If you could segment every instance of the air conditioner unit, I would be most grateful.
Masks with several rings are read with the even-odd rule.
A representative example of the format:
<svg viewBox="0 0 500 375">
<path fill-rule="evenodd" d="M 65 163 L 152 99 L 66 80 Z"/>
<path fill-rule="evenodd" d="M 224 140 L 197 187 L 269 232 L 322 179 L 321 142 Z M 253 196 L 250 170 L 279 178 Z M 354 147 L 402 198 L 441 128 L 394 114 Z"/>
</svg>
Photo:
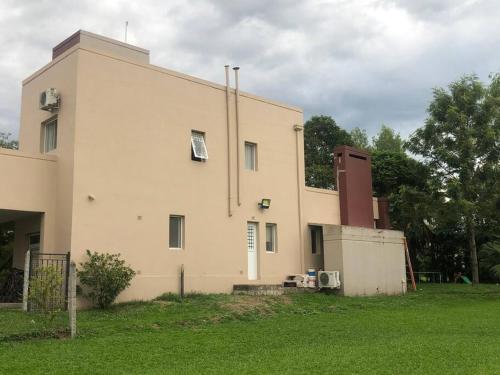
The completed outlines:
<svg viewBox="0 0 500 375">
<path fill-rule="evenodd" d="M 60 96 L 56 88 L 49 88 L 41 93 L 40 96 L 39 101 L 40 109 L 52 112 L 57 109 L 59 108 L 60 100 Z"/>
<path fill-rule="evenodd" d="M 340 288 L 341 284 L 340 279 L 340 272 L 338 271 L 319 271 L 318 274 L 318 284 L 319 288 L 327 288 L 336 289 Z"/>
</svg>

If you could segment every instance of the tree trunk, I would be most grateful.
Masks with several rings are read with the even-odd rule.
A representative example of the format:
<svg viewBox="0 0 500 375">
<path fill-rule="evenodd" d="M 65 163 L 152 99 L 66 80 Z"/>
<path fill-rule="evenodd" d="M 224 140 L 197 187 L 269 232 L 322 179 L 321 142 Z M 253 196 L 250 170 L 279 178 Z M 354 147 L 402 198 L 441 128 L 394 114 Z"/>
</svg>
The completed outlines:
<svg viewBox="0 0 500 375">
<path fill-rule="evenodd" d="M 473 284 L 479 284 L 479 278 L 478 261 L 476 244 L 475 237 L 475 227 L 474 222 L 472 217 L 467 217 L 466 222 L 469 252 L 470 252 L 470 265 L 472 274 Z"/>
</svg>

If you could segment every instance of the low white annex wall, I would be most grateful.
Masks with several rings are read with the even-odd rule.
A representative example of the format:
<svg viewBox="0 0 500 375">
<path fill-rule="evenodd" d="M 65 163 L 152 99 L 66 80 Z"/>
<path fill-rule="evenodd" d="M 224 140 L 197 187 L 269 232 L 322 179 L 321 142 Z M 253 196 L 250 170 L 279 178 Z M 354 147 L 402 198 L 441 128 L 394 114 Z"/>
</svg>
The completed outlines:
<svg viewBox="0 0 500 375">
<path fill-rule="evenodd" d="M 325 270 L 337 270 L 341 271 L 342 293 L 347 296 L 385 294 L 401 294 L 406 292 L 406 279 L 404 245 L 403 233 L 399 231 L 363 228 L 358 227 L 331 225 L 324 225 L 324 254 Z"/>
</svg>

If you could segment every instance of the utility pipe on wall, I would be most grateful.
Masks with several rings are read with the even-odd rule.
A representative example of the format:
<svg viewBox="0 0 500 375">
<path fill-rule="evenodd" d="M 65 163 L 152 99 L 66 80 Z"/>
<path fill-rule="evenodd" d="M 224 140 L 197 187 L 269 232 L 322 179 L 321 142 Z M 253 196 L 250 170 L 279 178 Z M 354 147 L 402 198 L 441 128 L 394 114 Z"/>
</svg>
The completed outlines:
<svg viewBox="0 0 500 375">
<path fill-rule="evenodd" d="M 235 73 L 235 99 L 236 121 L 236 138 L 237 146 L 236 150 L 237 168 L 237 203 L 239 207 L 241 205 L 240 192 L 240 148 L 239 125 L 239 81 L 238 77 L 239 67 L 234 67 L 233 69 Z"/>
<path fill-rule="evenodd" d="M 228 190 L 228 216 L 232 217 L 231 187 L 231 155 L 230 132 L 230 111 L 229 107 L 230 103 L 230 90 L 229 65 L 225 65 L 226 89 L 226 114 L 227 136 L 227 162 L 228 184 L 227 188 Z"/>
<path fill-rule="evenodd" d="M 300 134 L 303 129 L 303 125 L 294 125 L 293 128 L 296 134 L 296 154 L 297 176 L 298 202 L 298 210 L 299 218 L 298 216 L 299 230 L 299 243 L 300 241 L 299 255 L 300 273 L 303 273 L 305 271 L 304 264 L 304 244 L 302 212 L 302 191 L 303 187 L 301 176 L 300 153 Z"/>
</svg>

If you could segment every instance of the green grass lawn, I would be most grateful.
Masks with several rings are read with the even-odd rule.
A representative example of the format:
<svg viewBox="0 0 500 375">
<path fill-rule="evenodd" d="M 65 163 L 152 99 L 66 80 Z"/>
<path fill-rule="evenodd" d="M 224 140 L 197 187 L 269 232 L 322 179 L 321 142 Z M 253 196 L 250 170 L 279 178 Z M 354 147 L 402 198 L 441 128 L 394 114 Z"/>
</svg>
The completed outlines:
<svg viewBox="0 0 500 375">
<path fill-rule="evenodd" d="M 500 286 L 427 285 L 417 292 L 393 297 L 350 298 L 324 294 L 305 294 L 277 297 L 258 297 L 215 295 L 193 295 L 181 303 L 171 296 L 157 302 L 122 304 L 105 311 L 92 310 L 80 312 L 78 316 L 79 337 L 75 340 L 52 338 L 23 339 L 12 334 L 25 334 L 38 330 L 39 318 L 19 311 L 0 311 L 0 374 L 37 373 L 142 374 L 372 374 L 500 374 Z"/>
</svg>

